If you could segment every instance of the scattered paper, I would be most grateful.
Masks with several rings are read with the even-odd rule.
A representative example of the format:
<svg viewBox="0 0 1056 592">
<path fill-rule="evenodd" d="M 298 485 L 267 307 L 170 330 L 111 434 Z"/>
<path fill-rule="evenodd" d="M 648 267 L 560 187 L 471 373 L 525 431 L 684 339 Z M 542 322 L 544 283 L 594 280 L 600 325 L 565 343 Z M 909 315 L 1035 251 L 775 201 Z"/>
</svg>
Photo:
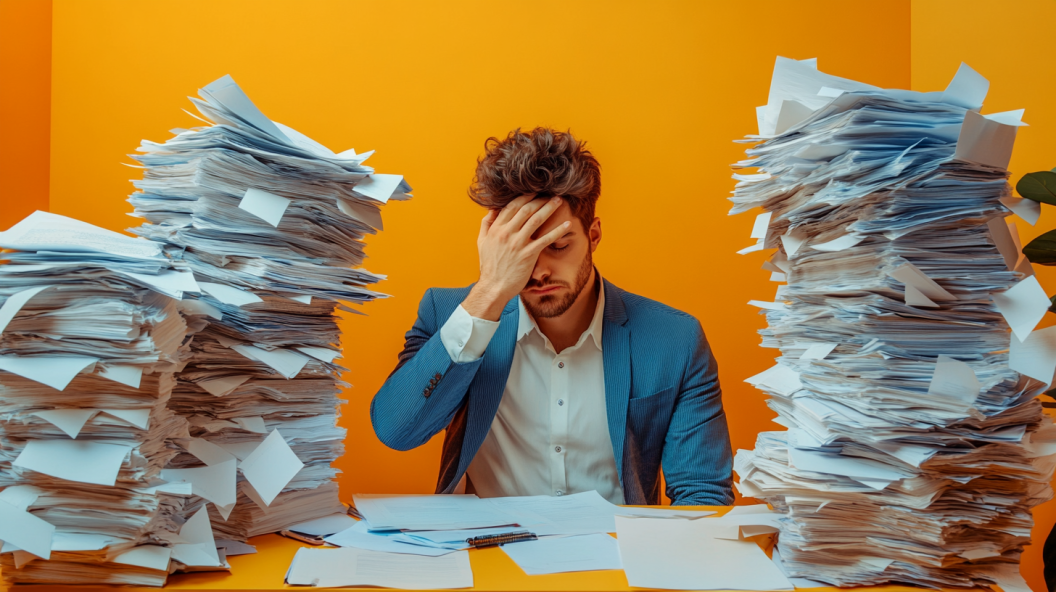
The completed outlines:
<svg viewBox="0 0 1056 592">
<path fill-rule="evenodd" d="M 242 473 L 267 506 L 270 505 L 275 498 L 304 466 L 294 453 L 278 430 L 273 430 L 268 436 L 241 464 Z"/>
<path fill-rule="evenodd" d="M 132 450 L 132 446 L 77 440 L 29 440 L 15 461 L 13 465 L 62 479 L 79 482 L 110 486 L 114 486 L 122 464 Z"/>
</svg>

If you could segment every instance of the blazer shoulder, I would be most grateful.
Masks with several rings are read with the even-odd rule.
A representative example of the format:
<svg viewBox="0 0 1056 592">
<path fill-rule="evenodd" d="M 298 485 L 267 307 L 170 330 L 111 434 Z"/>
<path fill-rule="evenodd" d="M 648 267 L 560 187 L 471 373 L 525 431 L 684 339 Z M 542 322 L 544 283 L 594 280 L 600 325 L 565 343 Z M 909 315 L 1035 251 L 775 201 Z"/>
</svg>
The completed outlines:
<svg viewBox="0 0 1056 592">
<path fill-rule="evenodd" d="M 434 287 L 427 289 L 422 298 L 420 307 L 424 307 L 431 298 L 432 304 L 432 312 L 436 315 L 437 319 L 447 319 L 462 302 L 471 290 L 471 286 L 450 288 L 444 287 Z"/>
<path fill-rule="evenodd" d="M 646 297 L 621 290 L 621 294 L 627 314 L 628 321 L 635 329 L 640 331 L 644 329 L 651 333 L 655 333 L 659 338 L 670 337 L 671 332 L 682 332 L 695 333 L 702 330 L 700 321 L 693 315 L 660 302 Z"/>
</svg>

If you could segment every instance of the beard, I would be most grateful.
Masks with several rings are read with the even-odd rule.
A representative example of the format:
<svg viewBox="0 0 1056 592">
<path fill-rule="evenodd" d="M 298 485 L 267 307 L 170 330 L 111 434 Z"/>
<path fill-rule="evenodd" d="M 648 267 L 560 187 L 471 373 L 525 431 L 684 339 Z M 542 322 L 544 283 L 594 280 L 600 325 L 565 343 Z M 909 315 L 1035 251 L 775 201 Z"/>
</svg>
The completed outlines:
<svg viewBox="0 0 1056 592">
<path fill-rule="evenodd" d="M 532 303 L 526 298 L 521 298 L 522 303 L 530 314 L 535 318 L 553 318 L 564 314 L 574 303 L 586 286 L 592 270 L 592 254 L 589 249 L 577 273 L 574 288 L 563 295 L 552 295 L 548 294 L 540 296 L 537 303 Z M 547 286 L 556 285 L 568 287 L 568 283 L 561 281 L 549 281 L 545 283 L 541 283 L 531 279 L 525 289 L 534 289 Z"/>
</svg>

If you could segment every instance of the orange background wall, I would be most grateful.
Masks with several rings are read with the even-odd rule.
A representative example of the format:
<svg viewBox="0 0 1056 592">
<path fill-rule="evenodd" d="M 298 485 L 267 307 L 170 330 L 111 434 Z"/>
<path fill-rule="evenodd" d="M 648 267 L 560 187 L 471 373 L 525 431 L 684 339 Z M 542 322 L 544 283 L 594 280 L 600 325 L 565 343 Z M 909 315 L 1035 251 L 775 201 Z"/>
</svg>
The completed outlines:
<svg viewBox="0 0 1056 592">
<path fill-rule="evenodd" d="M 42 207 L 116 230 L 136 224 L 124 200 L 138 171 L 124 166 L 140 139 L 165 140 L 169 128 L 195 125 L 186 96 L 224 74 L 232 74 L 266 114 L 336 149 L 378 150 L 369 165 L 408 177 L 416 198 L 384 208 L 386 231 L 369 240 L 367 269 L 390 275 L 378 288 L 394 296 L 366 306 L 368 315 L 343 321 L 350 388 L 342 422 L 349 430 L 341 483 L 344 497 L 356 492 L 426 492 L 434 486 L 440 441 L 404 454 L 388 450 L 374 438 L 367 414 L 369 400 L 391 369 L 426 287 L 466 285 L 476 279 L 475 237 L 481 212 L 464 194 L 484 139 L 519 126 L 568 128 L 587 141 L 603 165 L 603 191 L 598 210 L 606 234 L 596 257 L 600 271 L 619 286 L 681 308 L 700 318 L 718 358 L 734 448 L 752 448 L 758 431 L 778 429 L 760 393 L 741 381 L 771 365 L 774 351 L 761 349 L 756 331 L 766 323 L 745 301 L 774 295 L 760 254 L 736 255 L 747 244 L 753 216 L 726 217 L 732 183 L 728 164 L 743 158 L 743 147 L 731 141 L 756 130 L 754 106 L 765 103 L 774 57 L 817 58 L 823 71 L 885 87 L 941 90 L 963 59 L 993 82 L 985 112 L 1025 107 L 1031 127 L 1022 130 L 1011 165 L 1015 175 L 1056 165 L 1051 145 L 1056 119 L 1051 103 L 1055 57 L 1044 36 L 1016 35 L 1019 26 L 1053 21 L 1052 0 L 1017 3 L 1000 11 L 994 1 L 754 2 L 750 14 L 737 2 L 430 2 L 275 1 L 95 0 L 0 0 L 0 100 L 10 100 L 8 89 L 30 81 L 17 109 L 0 102 L 0 171 L 26 171 L 15 178 L 0 173 L 0 228 Z M 1024 561 L 1024 575 L 1040 591 L 1040 537 Z M 28 61 L 28 47 L 50 47 L 50 90 L 45 89 L 47 60 Z M 1056 503 L 1038 510 L 1039 538 L 1056 520 Z M 30 197 L 29 186 L 39 192 L 50 170 L 50 201 Z M 1037 229 L 1050 228 L 1056 219 L 1046 211 Z M 51 29 L 39 25 L 46 9 L 53 12 Z M 1056 287 L 1056 278 L 1042 272 L 1043 284 Z M 42 105 L 50 105 L 50 129 Z"/>
<path fill-rule="evenodd" d="M 47 210 L 49 206 L 49 154 L 52 4 L 49 0 L 0 0 L 0 230 L 5 229 L 35 210 Z"/>
</svg>

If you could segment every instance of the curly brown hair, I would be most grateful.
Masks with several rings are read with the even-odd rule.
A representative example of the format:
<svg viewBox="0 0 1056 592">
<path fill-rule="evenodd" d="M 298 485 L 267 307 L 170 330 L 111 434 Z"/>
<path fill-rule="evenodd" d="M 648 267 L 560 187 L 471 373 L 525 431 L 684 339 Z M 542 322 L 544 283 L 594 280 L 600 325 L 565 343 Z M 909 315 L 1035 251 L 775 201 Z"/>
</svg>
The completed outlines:
<svg viewBox="0 0 1056 592">
<path fill-rule="evenodd" d="M 583 141 L 579 141 L 569 132 L 562 132 L 543 127 L 538 127 L 526 133 L 516 128 L 502 141 L 492 136 L 485 141 L 485 154 L 479 158 L 469 195 L 474 202 L 491 209 L 500 209 L 518 196 L 532 194 L 541 197 L 559 196 L 567 201 L 573 213 L 582 223 L 585 232 L 590 227 L 595 215 L 595 205 L 601 190 L 600 165 Z"/>
</svg>

